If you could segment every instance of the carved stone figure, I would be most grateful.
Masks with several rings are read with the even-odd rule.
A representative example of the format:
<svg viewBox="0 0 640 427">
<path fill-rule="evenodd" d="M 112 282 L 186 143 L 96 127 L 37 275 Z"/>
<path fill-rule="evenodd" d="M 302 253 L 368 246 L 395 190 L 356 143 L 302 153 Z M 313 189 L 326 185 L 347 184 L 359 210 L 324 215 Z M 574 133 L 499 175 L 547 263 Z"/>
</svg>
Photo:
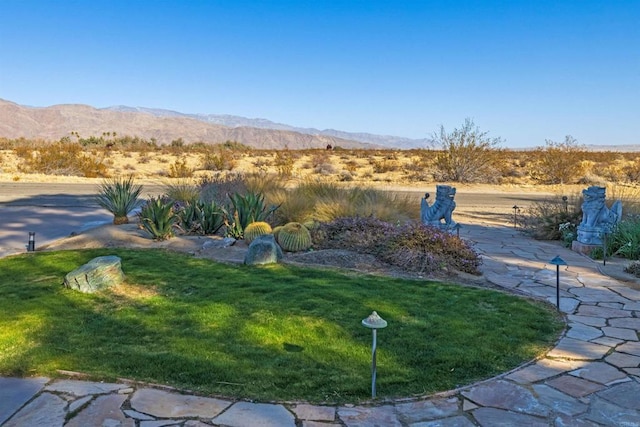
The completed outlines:
<svg viewBox="0 0 640 427">
<path fill-rule="evenodd" d="M 434 203 L 430 206 L 428 201 L 429 193 L 426 193 L 424 198 L 421 199 L 421 220 L 424 224 L 436 226 L 447 229 L 452 228 L 456 225 L 456 222 L 452 220 L 452 213 L 456 206 L 454 199 L 456 192 L 456 188 L 446 185 L 437 185 L 436 190 L 436 197 Z"/>
<path fill-rule="evenodd" d="M 603 242 L 603 235 L 611 231 L 614 226 L 620 221 L 622 214 L 622 202 L 618 200 L 612 204 L 611 208 L 608 208 L 605 203 L 606 193 L 605 187 L 593 186 L 583 190 L 583 202 L 582 206 L 583 216 L 582 221 L 577 228 L 577 241 L 583 244 L 594 245 L 601 245 Z"/>
</svg>

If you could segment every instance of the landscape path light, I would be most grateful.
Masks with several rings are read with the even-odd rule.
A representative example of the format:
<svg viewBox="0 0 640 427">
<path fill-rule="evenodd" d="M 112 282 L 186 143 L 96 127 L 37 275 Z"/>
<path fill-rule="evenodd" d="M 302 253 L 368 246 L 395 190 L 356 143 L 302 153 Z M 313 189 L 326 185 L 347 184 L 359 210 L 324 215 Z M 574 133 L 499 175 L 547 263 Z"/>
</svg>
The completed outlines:
<svg viewBox="0 0 640 427">
<path fill-rule="evenodd" d="M 512 208 L 514 211 L 514 228 L 517 228 L 517 214 L 520 210 L 520 207 L 519 207 L 516 205 L 515 204 Z"/>
<path fill-rule="evenodd" d="M 558 256 L 557 256 L 551 260 L 549 264 L 556 265 L 556 300 L 557 310 L 560 311 L 560 296 L 559 298 L 560 287 L 559 270 L 561 265 L 567 265 L 567 264 L 563 259 Z"/>
<path fill-rule="evenodd" d="M 460 228 L 463 227 L 459 224 L 461 223 L 456 223 L 454 227 L 454 228 L 456 231 L 457 236 L 459 239 L 460 235 Z"/>
<path fill-rule="evenodd" d="M 566 196 L 562 196 L 562 200 L 564 205 L 564 210 L 566 214 L 568 211 L 568 197 Z"/>
<path fill-rule="evenodd" d="M 28 252 L 32 252 L 35 251 L 35 232 L 29 232 L 28 235 L 28 239 L 27 250 Z"/>
<path fill-rule="evenodd" d="M 368 317 L 362 320 L 362 325 L 368 328 L 372 329 L 373 338 L 372 349 L 372 398 L 376 398 L 376 360 L 377 338 L 377 329 L 381 329 L 387 327 L 387 322 L 378 315 L 376 311 L 373 311 Z"/>
</svg>

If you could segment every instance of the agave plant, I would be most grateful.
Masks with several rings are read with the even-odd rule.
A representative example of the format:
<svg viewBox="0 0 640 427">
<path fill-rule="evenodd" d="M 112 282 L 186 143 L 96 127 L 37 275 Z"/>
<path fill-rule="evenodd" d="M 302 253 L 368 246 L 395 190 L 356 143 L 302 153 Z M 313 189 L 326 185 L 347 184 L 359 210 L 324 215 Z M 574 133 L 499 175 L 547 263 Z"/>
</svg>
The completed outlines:
<svg viewBox="0 0 640 427">
<path fill-rule="evenodd" d="M 100 186 L 99 193 L 97 197 L 97 204 L 110 212 L 114 215 L 113 223 L 117 225 L 128 223 L 128 214 L 141 205 L 141 200 L 139 199 L 143 186 L 134 184 L 132 175 L 127 178 L 116 178 L 106 181 Z"/>
<path fill-rule="evenodd" d="M 276 206 L 267 207 L 264 202 L 264 195 L 260 193 L 248 192 L 244 196 L 238 193 L 230 194 L 229 196 L 232 205 L 230 214 L 227 219 L 227 231 L 229 235 L 235 238 L 242 238 L 247 225 L 253 222 L 265 221 L 269 215 L 280 207 Z"/>
<path fill-rule="evenodd" d="M 174 234 L 173 227 L 177 218 L 173 210 L 173 202 L 165 200 L 161 198 L 154 198 L 152 196 L 142 208 L 139 215 L 142 226 L 155 240 L 165 240 L 171 238 Z"/>
</svg>

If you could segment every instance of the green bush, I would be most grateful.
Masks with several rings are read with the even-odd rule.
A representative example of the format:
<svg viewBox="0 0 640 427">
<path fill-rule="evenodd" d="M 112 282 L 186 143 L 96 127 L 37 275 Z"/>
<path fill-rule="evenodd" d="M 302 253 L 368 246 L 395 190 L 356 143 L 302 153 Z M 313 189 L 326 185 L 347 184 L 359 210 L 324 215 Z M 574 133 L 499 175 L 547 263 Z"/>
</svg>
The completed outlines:
<svg viewBox="0 0 640 427">
<path fill-rule="evenodd" d="M 123 224 L 128 223 L 128 214 L 138 207 L 139 207 L 141 202 L 139 199 L 143 186 L 134 184 L 133 176 L 125 178 L 115 178 L 105 182 L 100 186 L 99 193 L 97 197 L 97 204 L 107 210 L 114 215 L 114 224 Z"/>
<path fill-rule="evenodd" d="M 636 218 L 625 220 L 618 223 L 610 235 L 607 240 L 607 254 L 611 254 L 615 256 L 619 256 L 627 259 L 636 260 L 640 259 L 640 218 Z"/>
<path fill-rule="evenodd" d="M 151 197 L 142 208 L 139 214 L 140 221 L 143 228 L 156 240 L 165 240 L 171 238 L 174 234 L 173 227 L 177 218 L 173 209 L 173 202 L 167 199 Z"/>
<path fill-rule="evenodd" d="M 580 196 L 574 196 L 568 197 L 564 201 L 559 195 L 539 202 L 535 202 L 525 215 L 522 216 L 526 232 L 536 239 L 543 240 L 566 240 L 570 239 L 570 233 L 576 229 L 582 219 L 582 213 L 581 206 L 582 200 Z"/>
</svg>

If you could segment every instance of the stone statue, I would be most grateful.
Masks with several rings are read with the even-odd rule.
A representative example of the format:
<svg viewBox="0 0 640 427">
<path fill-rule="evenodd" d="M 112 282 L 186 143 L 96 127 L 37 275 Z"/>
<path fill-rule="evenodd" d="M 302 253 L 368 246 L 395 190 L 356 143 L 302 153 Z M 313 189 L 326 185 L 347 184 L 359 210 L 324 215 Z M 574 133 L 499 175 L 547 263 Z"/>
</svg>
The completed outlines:
<svg viewBox="0 0 640 427">
<path fill-rule="evenodd" d="M 424 198 L 421 199 L 421 221 L 425 224 L 447 229 L 453 228 L 456 224 L 456 222 L 452 220 L 452 213 L 456 206 L 454 199 L 456 192 L 456 188 L 446 185 L 437 185 L 436 190 L 436 197 L 434 203 L 430 206 L 428 200 L 430 193 L 426 193 Z"/>
<path fill-rule="evenodd" d="M 610 232 L 615 225 L 620 221 L 622 214 L 622 202 L 619 200 L 613 203 L 610 209 L 605 204 L 606 191 L 605 187 L 592 186 L 582 191 L 583 197 L 583 202 L 582 207 L 583 217 L 581 222 L 577 228 L 577 241 L 583 244 L 592 245 L 601 245 L 603 242 L 603 235 Z"/>
</svg>

